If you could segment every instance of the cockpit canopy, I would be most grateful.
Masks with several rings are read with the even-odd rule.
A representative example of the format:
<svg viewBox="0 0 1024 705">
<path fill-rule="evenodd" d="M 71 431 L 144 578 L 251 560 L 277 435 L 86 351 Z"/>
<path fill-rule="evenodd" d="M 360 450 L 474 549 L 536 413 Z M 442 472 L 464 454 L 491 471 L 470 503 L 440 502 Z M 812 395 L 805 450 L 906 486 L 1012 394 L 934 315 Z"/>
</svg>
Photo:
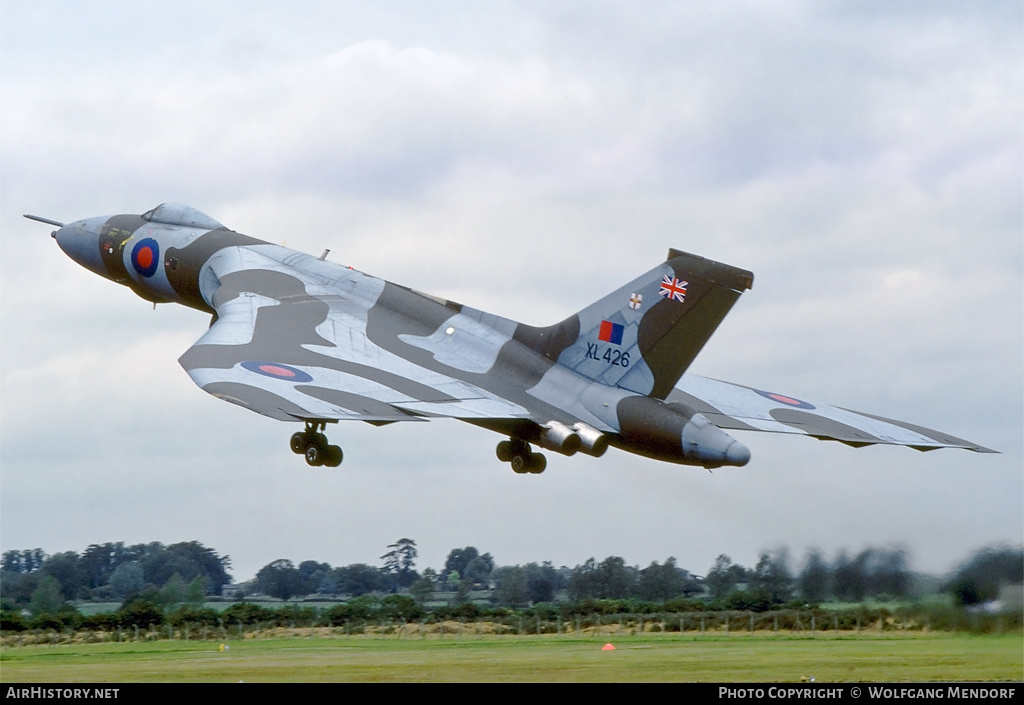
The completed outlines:
<svg viewBox="0 0 1024 705">
<path fill-rule="evenodd" d="M 171 225 L 200 228 L 210 230 L 224 228 L 222 224 L 207 215 L 192 207 L 186 205 L 171 203 L 164 203 L 140 216 L 147 221 Z"/>
</svg>

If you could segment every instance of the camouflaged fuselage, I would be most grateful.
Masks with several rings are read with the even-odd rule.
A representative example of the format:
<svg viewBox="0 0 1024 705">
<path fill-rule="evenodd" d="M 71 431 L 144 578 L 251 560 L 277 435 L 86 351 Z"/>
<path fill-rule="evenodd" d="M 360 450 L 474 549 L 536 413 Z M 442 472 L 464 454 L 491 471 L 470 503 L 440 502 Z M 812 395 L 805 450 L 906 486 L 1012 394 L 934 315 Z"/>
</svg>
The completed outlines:
<svg viewBox="0 0 1024 705">
<path fill-rule="evenodd" d="M 805 434 L 854 444 L 893 443 L 924 449 L 947 446 L 988 450 L 947 434 L 728 383 L 682 375 L 741 294 L 752 286 L 752 273 L 672 249 L 660 265 L 558 324 L 537 328 L 412 290 L 361 272 L 235 232 L 192 208 L 167 203 L 145 214 L 92 218 L 62 226 L 54 235 L 63 251 L 88 269 L 128 287 L 149 302 L 182 304 L 214 315 L 210 328 L 179 360 L 185 371 L 207 392 L 276 419 L 317 423 L 351 419 L 379 424 L 442 417 L 457 418 L 568 455 L 580 451 L 599 456 L 608 444 L 665 461 L 711 467 L 746 464 L 751 453 L 721 428 Z"/>
</svg>

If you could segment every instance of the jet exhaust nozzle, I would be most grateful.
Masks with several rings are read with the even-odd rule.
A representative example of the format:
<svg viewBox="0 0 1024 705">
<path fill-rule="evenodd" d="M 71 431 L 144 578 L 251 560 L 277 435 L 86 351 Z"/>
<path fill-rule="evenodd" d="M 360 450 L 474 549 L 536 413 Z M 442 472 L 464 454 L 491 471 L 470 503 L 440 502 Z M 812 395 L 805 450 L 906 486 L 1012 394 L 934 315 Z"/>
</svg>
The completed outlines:
<svg viewBox="0 0 1024 705">
<path fill-rule="evenodd" d="M 558 421 L 551 421 L 543 426 L 538 443 L 545 448 L 569 456 L 573 455 L 582 448 L 582 439 L 573 429 Z"/>
<path fill-rule="evenodd" d="M 572 428 L 581 439 L 581 444 L 580 451 L 593 457 L 601 457 L 607 450 L 609 443 L 608 438 L 605 434 L 585 423 L 581 422 L 577 422 Z"/>
</svg>

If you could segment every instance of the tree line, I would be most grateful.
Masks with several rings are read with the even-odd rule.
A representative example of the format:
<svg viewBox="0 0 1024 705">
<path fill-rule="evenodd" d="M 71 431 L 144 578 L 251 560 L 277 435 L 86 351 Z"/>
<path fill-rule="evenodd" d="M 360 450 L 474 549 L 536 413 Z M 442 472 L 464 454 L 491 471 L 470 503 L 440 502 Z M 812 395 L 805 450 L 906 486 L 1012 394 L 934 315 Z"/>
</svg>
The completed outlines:
<svg viewBox="0 0 1024 705">
<path fill-rule="evenodd" d="M 678 566 L 674 557 L 641 568 L 613 555 L 599 562 L 593 557 L 572 568 L 545 562 L 500 567 L 491 555 L 470 546 L 450 550 L 443 568 L 416 571 L 417 543 L 405 537 L 388 546 L 378 566 L 359 564 L 335 567 L 325 562 L 276 560 L 261 568 L 253 579 L 233 588 L 231 599 L 244 600 L 266 595 L 283 601 L 298 599 L 346 602 L 324 618 L 331 621 L 380 612 L 410 617 L 453 610 L 469 613 L 482 608 L 528 609 L 547 604 L 569 605 L 571 609 L 644 611 L 657 608 L 671 611 L 714 610 L 763 611 L 814 606 L 827 601 L 853 602 L 906 597 L 919 590 L 903 549 L 869 547 L 854 555 L 841 550 L 831 561 L 812 549 L 794 572 L 787 550 L 763 551 L 753 568 L 737 564 L 720 554 L 703 577 Z M 84 551 L 47 555 L 40 549 L 6 551 L 0 559 L 0 592 L 6 625 L 16 623 L 15 614 L 45 621 L 47 615 L 75 623 L 73 600 L 122 601 L 122 607 L 115 613 L 86 619 L 110 626 L 145 618 L 157 623 L 194 618 L 206 608 L 205 620 L 232 618 L 202 605 L 231 582 L 229 558 L 195 541 L 169 545 L 112 543 L 91 545 Z M 959 605 L 972 605 L 996 599 L 1003 585 L 1024 583 L 1024 549 L 1001 546 L 980 550 L 937 586 Z M 248 615 L 255 606 L 229 608 Z"/>
<path fill-rule="evenodd" d="M 405 538 L 390 547 L 380 568 L 362 564 L 333 568 L 328 564 L 308 560 L 296 566 L 289 560 L 276 561 L 261 569 L 249 587 L 250 594 L 263 594 L 285 600 L 301 597 L 359 596 L 376 593 L 407 593 L 423 604 L 440 595 L 453 604 L 465 602 L 474 591 L 486 591 L 491 604 L 518 607 L 559 600 L 575 603 L 587 599 L 637 600 L 662 602 L 676 598 L 695 598 L 720 609 L 763 610 L 779 606 L 903 598 L 928 590 L 949 593 L 955 604 L 967 606 L 997 599 L 1002 585 L 1024 583 L 1024 550 L 994 546 L 980 550 L 945 579 L 922 588 L 920 576 L 910 570 L 905 549 L 869 547 L 855 554 L 842 550 L 829 562 L 819 550 L 810 550 L 794 573 L 787 550 L 761 552 L 756 566 L 745 567 L 720 554 L 703 577 L 678 566 L 674 557 L 642 567 L 628 565 L 622 557 L 610 556 L 599 562 L 594 557 L 572 568 L 554 566 L 549 562 L 497 567 L 492 556 L 471 546 L 452 550 L 440 572 L 428 567 L 421 575 L 414 568 L 416 555 L 415 542 Z"/>
<path fill-rule="evenodd" d="M 165 546 L 158 542 L 125 546 L 123 542 L 90 545 L 81 554 L 71 551 L 47 555 L 41 549 L 9 550 L 0 555 L 0 594 L 5 604 L 27 605 L 41 588 L 54 599 L 65 601 L 92 600 L 123 600 L 148 588 L 158 587 L 166 592 L 167 601 L 180 602 L 188 595 L 192 601 L 203 601 L 207 595 L 220 595 L 222 586 L 230 582 L 230 557 L 220 555 L 195 540 Z"/>
</svg>

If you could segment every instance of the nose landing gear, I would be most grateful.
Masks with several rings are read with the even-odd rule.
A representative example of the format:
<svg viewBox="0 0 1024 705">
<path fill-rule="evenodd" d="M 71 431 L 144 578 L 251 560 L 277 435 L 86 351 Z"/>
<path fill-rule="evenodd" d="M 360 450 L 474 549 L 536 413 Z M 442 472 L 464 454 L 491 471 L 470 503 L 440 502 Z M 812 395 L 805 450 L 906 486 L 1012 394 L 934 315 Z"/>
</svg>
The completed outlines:
<svg viewBox="0 0 1024 705">
<path fill-rule="evenodd" d="M 342 449 L 336 445 L 330 445 L 327 438 L 322 432 L 326 426 L 326 422 L 313 422 L 307 421 L 305 430 L 292 435 L 290 442 L 291 449 L 294 453 L 304 455 L 308 466 L 321 466 L 336 467 L 341 464 L 343 457 Z"/>
</svg>

